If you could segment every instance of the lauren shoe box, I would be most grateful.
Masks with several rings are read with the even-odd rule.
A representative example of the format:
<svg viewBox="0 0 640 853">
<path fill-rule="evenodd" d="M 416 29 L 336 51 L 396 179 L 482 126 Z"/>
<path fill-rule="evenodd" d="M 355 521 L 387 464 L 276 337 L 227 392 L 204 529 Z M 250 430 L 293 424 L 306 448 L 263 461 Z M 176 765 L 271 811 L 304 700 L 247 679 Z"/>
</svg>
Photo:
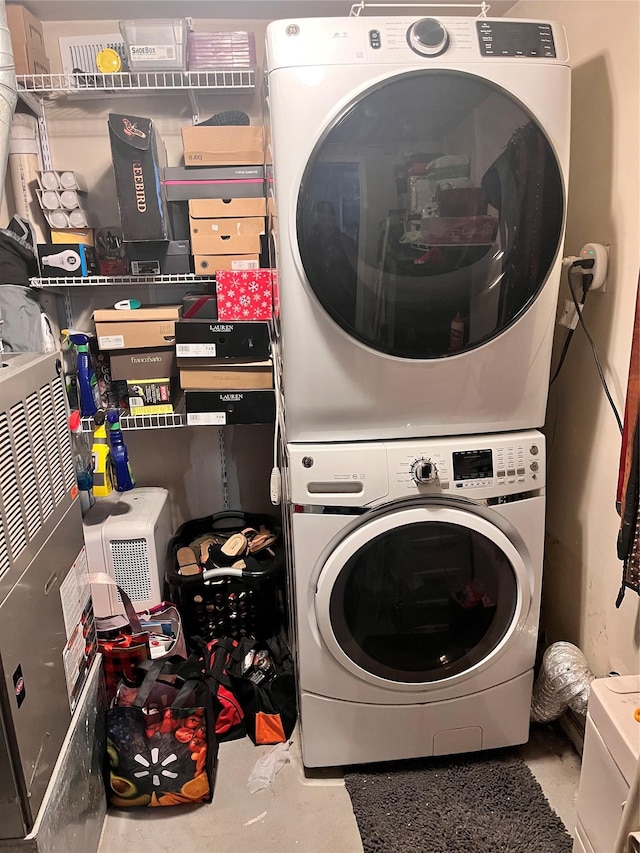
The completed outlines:
<svg viewBox="0 0 640 853">
<path fill-rule="evenodd" d="M 212 219 L 229 218 L 236 219 L 244 217 L 265 217 L 267 210 L 267 199 L 263 197 L 257 198 L 222 197 L 218 198 L 192 198 L 189 202 L 188 207 L 190 219 Z"/>
<path fill-rule="evenodd" d="M 232 391 L 185 391 L 187 425 L 216 425 L 239 424 L 273 423 L 275 419 L 275 395 L 273 390 L 236 390 Z"/>
<path fill-rule="evenodd" d="M 131 349 L 144 349 L 171 346 L 175 341 L 175 326 L 181 315 L 181 305 L 164 305 L 132 310 L 98 309 L 93 313 L 99 349 L 108 350 Z"/>
<path fill-rule="evenodd" d="M 261 233 L 254 233 L 248 234 L 192 233 L 191 240 L 192 251 L 194 255 L 252 255 L 258 255 L 261 251 Z M 226 220 L 218 220 L 222 223 Z"/>
<path fill-rule="evenodd" d="M 192 359 L 200 359 L 200 365 L 211 359 L 241 359 L 253 361 L 266 361 L 270 356 L 270 339 L 268 322 L 246 322 L 224 323 L 203 319 L 179 320 L 175 325 L 177 362 L 180 369 L 197 364 Z"/>
</svg>

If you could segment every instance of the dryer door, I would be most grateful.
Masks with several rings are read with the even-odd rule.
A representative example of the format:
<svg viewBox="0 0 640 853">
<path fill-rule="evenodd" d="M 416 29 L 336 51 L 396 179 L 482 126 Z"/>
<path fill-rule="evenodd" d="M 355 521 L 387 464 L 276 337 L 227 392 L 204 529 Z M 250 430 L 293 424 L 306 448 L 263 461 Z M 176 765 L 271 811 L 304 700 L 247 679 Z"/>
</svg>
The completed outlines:
<svg viewBox="0 0 640 853">
<path fill-rule="evenodd" d="M 546 280 L 560 246 L 564 211 L 564 188 L 557 157 L 537 119 L 508 91 L 479 76 L 459 71 L 428 69 L 395 75 L 365 90 L 332 122 L 312 152 L 300 186 L 297 211 L 297 240 L 306 277 L 321 306 L 348 334 L 377 351 L 408 359 L 438 359 L 472 349 L 496 338 L 530 307 Z"/>
<path fill-rule="evenodd" d="M 468 507 L 424 505 L 380 512 L 368 516 L 331 550 L 320 572 L 315 593 L 316 620 L 323 640 L 337 661 L 349 671 L 371 683 L 405 684 L 409 689 L 461 675 L 487 665 L 507 648 L 510 638 L 521 629 L 528 614 L 532 593 L 532 575 L 528 554 L 520 552 L 501 528 Z"/>
</svg>

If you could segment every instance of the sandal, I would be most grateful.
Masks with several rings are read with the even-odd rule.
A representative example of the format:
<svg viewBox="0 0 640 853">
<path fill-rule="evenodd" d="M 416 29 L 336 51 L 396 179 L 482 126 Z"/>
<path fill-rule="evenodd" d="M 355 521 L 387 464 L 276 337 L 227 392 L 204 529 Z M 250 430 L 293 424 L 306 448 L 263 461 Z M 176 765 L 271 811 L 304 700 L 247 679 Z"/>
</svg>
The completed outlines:
<svg viewBox="0 0 640 853">
<path fill-rule="evenodd" d="M 228 557 L 239 557 L 246 553 L 248 545 L 248 539 L 244 532 L 240 532 L 232 535 L 226 540 L 220 548 L 221 553 Z"/>
<path fill-rule="evenodd" d="M 191 547 L 184 546 L 178 549 L 176 556 L 179 568 L 178 570 L 180 575 L 186 576 L 199 574 L 201 570 L 196 558 L 196 555 Z"/>
<path fill-rule="evenodd" d="M 268 549 L 269 546 L 276 542 L 278 538 L 277 534 L 266 532 L 261 532 L 251 539 L 248 544 L 248 553 L 254 555 L 265 549 Z"/>
</svg>

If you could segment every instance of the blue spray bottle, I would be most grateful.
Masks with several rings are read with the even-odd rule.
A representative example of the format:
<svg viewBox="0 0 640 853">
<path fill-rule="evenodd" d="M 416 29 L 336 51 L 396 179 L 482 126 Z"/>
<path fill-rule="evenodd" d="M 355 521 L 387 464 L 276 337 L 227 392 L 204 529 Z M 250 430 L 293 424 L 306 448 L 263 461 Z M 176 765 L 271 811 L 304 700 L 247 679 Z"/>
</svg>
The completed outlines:
<svg viewBox="0 0 640 853">
<path fill-rule="evenodd" d="M 120 416 L 118 410 L 110 410 L 107 414 L 107 420 L 109 424 L 109 437 L 111 449 L 111 455 L 113 462 L 115 472 L 116 490 L 121 492 L 133 489 L 135 485 L 135 480 L 128 459 L 128 452 L 123 440 L 122 430 L 120 424 Z"/>
<path fill-rule="evenodd" d="M 72 344 L 76 347 L 77 355 L 77 375 L 80 400 L 80 410 L 83 417 L 92 417 L 98 410 L 100 403 L 97 379 L 91 361 L 89 350 L 89 336 L 83 333 L 65 330 Z"/>
</svg>

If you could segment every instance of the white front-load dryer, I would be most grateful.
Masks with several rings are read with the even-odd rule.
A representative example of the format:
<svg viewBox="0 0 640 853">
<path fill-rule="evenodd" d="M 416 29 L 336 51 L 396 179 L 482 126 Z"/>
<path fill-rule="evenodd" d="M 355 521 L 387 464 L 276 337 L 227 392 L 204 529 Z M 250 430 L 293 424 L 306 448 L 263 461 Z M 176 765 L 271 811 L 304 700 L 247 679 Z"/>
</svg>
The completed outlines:
<svg viewBox="0 0 640 853">
<path fill-rule="evenodd" d="M 527 741 L 541 589 L 545 506 L 544 438 L 537 430 L 497 435 L 352 444 L 289 444 L 287 487 L 293 646 L 297 665 L 304 764 L 311 767 L 352 764 L 490 749 Z"/>
<path fill-rule="evenodd" d="M 267 27 L 267 94 L 275 205 L 272 232 L 279 277 L 287 441 L 339 441 L 465 434 L 536 427 L 544 423 L 564 228 L 569 155 L 570 71 L 565 33 L 560 24 L 530 20 L 454 18 L 366 18 L 277 20 Z"/>
</svg>

